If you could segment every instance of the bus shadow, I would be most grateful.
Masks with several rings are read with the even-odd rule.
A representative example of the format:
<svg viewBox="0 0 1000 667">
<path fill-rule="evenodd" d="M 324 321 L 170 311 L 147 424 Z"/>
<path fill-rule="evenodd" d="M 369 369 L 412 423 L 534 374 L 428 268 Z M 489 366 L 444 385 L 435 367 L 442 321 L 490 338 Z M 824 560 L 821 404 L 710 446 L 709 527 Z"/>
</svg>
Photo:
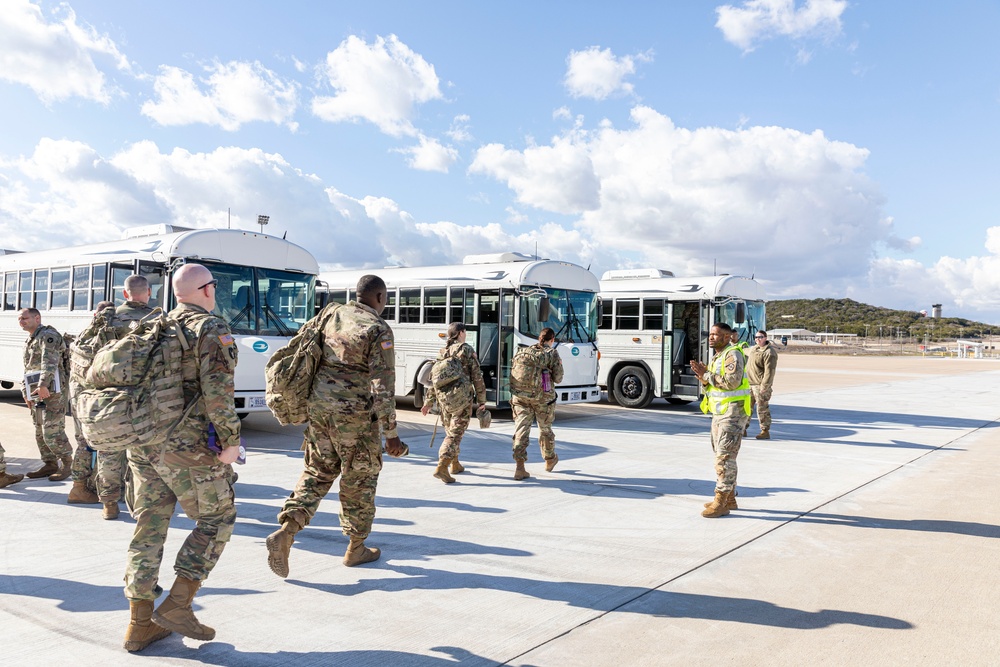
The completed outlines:
<svg viewBox="0 0 1000 667">
<path fill-rule="evenodd" d="M 436 646 L 428 649 L 447 657 L 439 657 L 386 649 L 329 651 L 308 651 L 300 652 L 280 650 L 271 652 L 238 651 L 234 645 L 215 641 L 201 644 L 196 648 L 187 647 L 181 636 L 175 634 L 151 645 L 142 652 L 143 656 L 168 658 L 191 661 L 202 664 L 230 667 L 237 665 L 241 667 L 271 667 L 275 665 L 385 665 L 395 667 L 445 667 L 460 664 L 472 667 L 478 665 L 497 665 L 496 659 L 488 658 L 463 648 L 447 646 Z"/>
<path fill-rule="evenodd" d="M 1000 525 L 935 519 L 896 519 L 810 512 L 804 514 L 800 512 L 776 510 L 747 510 L 756 518 L 771 521 L 787 522 L 792 521 L 834 526 L 944 533 L 974 537 L 993 538 L 1000 538 Z"/>
<path fill-rule="evenodd" d="M 855 426 L 895 425 L 909 427 L 927 427 L 966 430 L 1000 427 L 1000 422 L 983 419 L 972 419 L 930 414 L 910 414 L 874 411 L 849 410 L 834 408 L 798 406 L 783 406 L 771 402 L 772 412 L 776 420 L 786 420 L 811 424 L 849 424 Z"/>
</svg>

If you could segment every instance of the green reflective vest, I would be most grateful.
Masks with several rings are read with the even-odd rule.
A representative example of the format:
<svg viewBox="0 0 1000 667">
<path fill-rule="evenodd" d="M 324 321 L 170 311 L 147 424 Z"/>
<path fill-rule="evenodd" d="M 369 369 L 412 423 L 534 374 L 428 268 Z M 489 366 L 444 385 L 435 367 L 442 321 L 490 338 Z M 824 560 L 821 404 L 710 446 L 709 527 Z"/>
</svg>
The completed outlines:
<svg viewBox="0 0 1000 667">
<path fill-rule="evenodd" d="M 735 402 L 742 402 L 743 411 L 747 416 L 751 416 L 751 394 L 749 382 L 745 370 L 742 374 L 740 386 L 733 390 L 723 390 L 710 384 L 706 385 L 705 394 L 701 403 L 701 409 L 704 413 L 721 414 L 725 411 L 728 404 Z M 743 352 L 737 345 L 730 345 L 716 355 L 711 362 L 709 368 L 710 373 L 720 375 L 724 373 L 724 362 L 730 351 L 734 350 L 742 356 Z"/>
</svg>

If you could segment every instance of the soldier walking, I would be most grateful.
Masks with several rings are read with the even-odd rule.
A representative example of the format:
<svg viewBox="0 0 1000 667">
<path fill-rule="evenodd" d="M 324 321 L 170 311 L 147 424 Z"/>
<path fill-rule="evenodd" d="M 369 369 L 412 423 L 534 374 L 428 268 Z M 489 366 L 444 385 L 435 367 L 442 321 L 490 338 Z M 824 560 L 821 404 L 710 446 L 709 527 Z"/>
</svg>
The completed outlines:
<svg viewBox="0 0 1000 667">
<path fill-rule="evenodd" d="M 751 349 L 747 364 L 747 373 L 752 394 L 752 405 L 756 407 L 761 432 L 754 437 L 757 439 L 770 439 L 769 431 L 771 423 L 771 415 L 769 406 L 778 358 L 778 353 L 769 340 L 766 331 L 760 329 L 755 336 L 755 346 Z"/>
<path fill-rule="evenodd" d="M 329 303 L 317 317 L 322 319 L 322 356 L 312 384 L 308 421 L 304 436 L 304 470 L 278 516 L 281 528 L 267 537 L 268 565 L 274 573 L 283 578 L 289 574 L 288 558 L 295 534 L 308 525 L 336 479 L 340 476 L 341 528 L 350 541 L 342 562 L 349 567 L 378 560 L 381 550 L 364 546 L 374 519 L 376 486 L 382 465 L 382 433 L 385 437 L 387 454 L 401 456 L 407 451 L 397 435 L 394 399 L 395 369 L 394 339 L 391 329 L 380 316 L 387 302 L 387 287 L 379 276 L 365 275 L 357 282 L 357 300 L 343 305 Z"/>
<path fill-rule="evenodd" d="M 555 437 L 552 429 L 556 399 L 555 385 L 562 381 L 564 372 L 560 356 L 552 346 L 555 339 L 555 331 L 547 327 L 541 330 L 537 344 L 519 349 L 513 358 L 510 383 L 512 412 L 515 424 L 513 440 L 513 455 L 516 465 L 514 480 L 521 480 L 531 477 L 525 468 L 531 424 L 537 420 L 539 431 L 539 444 L 542 456 L 546 463 L 545 470 L 551 472 L 559 460 L 555 450 Z"/>
<path fill-rule="evenodd" d="M 72 474 L 73 451 L 65 431 L 65 421 L 67 405 L 67 392 L 63 390 L 68 382 L 64 367 L 65 342 L 61 334 L 51 326 L 42 324 L 40 312 L 34 308 L 26 308 L 19 311 L 18 324 L 29 334 L 23 357 L 25 373 L 39 373 L 37 384 L 32 388 L 25 387 L 24 399 L 31 412 L 35 427 L 36 442 L 43 464 L 41 468 L 27 474 L 30 479 L 48 477 L 50 481 L 63 481 Z"/>
<path fill-rule="evenodd" d="M 5 451 L 1 444 L 0 447 L 0 488 L 4 488 L 13 484 L 20 482 L 24 476 L 23 474 L 8 474 L 6 470 Z"/>
<path fill-rule="evenodd" d="M 734 509 L 738 509 L 736 501 L 737 459 L 744 431 L 749 420 L 750 410 L 750 393 L 749 384 L 744 372 L 744 353 L 731 342 L 732 328 L 726 323 L 717 323 L 711 328 L 708 341 L 715 353 L 709 367 L 697 360 L 690 361 L 690 368 L 700 380 L 706 391 L 700 407 L 704 413 L 712 413 L 711 441 L 715 459 L 716 483 L 714 500 L 706 504 L 702 516 L 709 518 L 724 516 Z"/>
<path fill-rule="evenodd" d="M 136 526 L 127 557 L 125 594 L 130 603 L 131 621 L 126 631 L 124 649 L 135 652 L 175 631 L 193 639 L 205 641 L 215 638 L 215 630 L 200 623 L 192 611 L 193 598 L 218 561 L 233 532 L 237 514 L 230 480 L 232 464 L 239 457 L 240 425 L 234 402 L 234 373 L 238 355 L 230 329 L 224 321 L 210 313 L 215 308 L 215 280 L 207 267 L 188 263 L 173 273 L 172 286 L 178 306 L 169 313 L 190 343 L 181 358 L 185 404 L 194 406 L 162 446 L 136 447 L 126 452 L 136 488 L 134 511 Z M 176 556 L 174 569 L 177 576 L 168 596 L 154 612 L 153 603 L 159 594 L 158 579 L 163 550 L 171 517 L 178 501 L 187 516 L 197 523 Z M 209 424 L 213 425 L 221 452 L 217 454 L 208 447 Z"/>
</svg>

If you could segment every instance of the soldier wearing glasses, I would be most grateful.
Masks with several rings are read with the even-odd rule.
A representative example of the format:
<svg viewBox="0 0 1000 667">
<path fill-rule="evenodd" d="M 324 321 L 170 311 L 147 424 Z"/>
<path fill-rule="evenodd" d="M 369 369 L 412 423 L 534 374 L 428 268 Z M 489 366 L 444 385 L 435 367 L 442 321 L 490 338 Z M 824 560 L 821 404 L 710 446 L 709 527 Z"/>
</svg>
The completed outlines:
<svg viewBox="0 0 1000 667">
<path fill-rule="evenodd" d="M 764 440 L 770 438 L 769 430 L 771 423 L 771 415 L 769 407 L 769 403 L 772 393 L 772 386 L 775 374 L 778 354 L 768 337 L 766 331 L 761 330 L 755 334 L 755 346 L 751 348 L 747 361 L 747 373 L 750 384 L 752 399 L 752 405 L 756 405 L 757 415 L 761 431 L 755 438 Z"/>
</svg>

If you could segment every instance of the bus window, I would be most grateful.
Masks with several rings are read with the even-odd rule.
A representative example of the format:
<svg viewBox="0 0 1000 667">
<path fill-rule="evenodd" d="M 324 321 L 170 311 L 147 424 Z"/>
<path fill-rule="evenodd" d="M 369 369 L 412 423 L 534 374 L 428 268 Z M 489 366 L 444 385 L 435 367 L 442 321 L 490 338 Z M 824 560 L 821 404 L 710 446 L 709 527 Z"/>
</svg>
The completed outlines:
<svg viewBox="0 0 1000 667">
<path fill-rule="evenodd" d="M 643 299 L 643 324 L 642 328 L 648 330 L 654 330 L 661 331 L 665 330 L 663 314 L 664 310 L 664 303 L 662 299 Z"/>
<path fill-rule="evenodd" d="M 106 264 L 92 266 L 92 303 L 95 307 L 101 301 L 105 299 L 107 283 L 106 279 L 108 267 Z"/>
<path fill-rule="evenodd" d="M 49 288 L 49 269 L 40 269 L 35 271 L 34 280 L 34 299 L 35 307 L 41 310 L 47 310 L 49 306 L 48 292 Z"/>
<path fill-rule="evenodd" d="M 399 323 L 419 323 L 420 319 L 420 289 L 399 289 Z"/>
<path fill-rule="evenodd" d="M 248 267 L 220 264 L 213 264 L 207 267 L 211 270 L 214 279 L 218 280 L 216 287 L 216 306 L 214 312 L 227 322 L 234 334 L 257 334 L 259 320 L 261 316 L 255 291 L 255 282 L 253 270 Z"/>
<path fill-rule="evenodd" d="M 615 301 L 615 328 L 618 330 L 639 330 L 639 301 L 619 299 Z"/>
<path fill-rule="evenodd" d="M 149 284 L 150 292 L 150 298 L 148 305 L 153 308 L 160 307 L 165 311 L 169 310 L 173 304 L 168 304 L 164 302 L 164 276 L 165 268 L 160 264 L 144 261 L 139 263 L 139 269 L 138 274 L 146 277 Z"/>
<path fill-rule="evenodd" d="M 20 295 L 19 293 L 19 309 L 33 307 L 32 298 L 32 289 L 33 273 L 30 271 L 21 271 L 19 274 Z"/>
<path fill-rule="evenodd" d="M 451 288 L 449 298 L 449 322 L 464 322 L 465 294 L 465 289 L 461 288 Z"/>
<path fill-rule="evenodd" d="M 395 289 L 387 289 L 387 303 L 381 316 L 385 321 L 391 321 L 395 319 L 396 309 L 396 302 L 397 298 Z"/>
<path fill-rule="evenodd" d="M 313 299 L 313 290 L 310 286 L 312 276 L 304 274 L 266 269 L 257 269 L 258 290 L 262 301 L 261 306 L 262 318 L 259 334 L 264 335 L 289 335 L 297 330 L 310 318 Z"/>
<path fill-rule="evenodd" d="M 125 279 L 129 276 L 133 274 L 133 270 L 130 266 L 116 265 L 112 265 L 111 272 L 111 283 L 112 291 L 111 300 L 118 306 L 124 304 L 125 300 L 123 294 Z"/>
<path fill-rule="evenodd" d="M 72 280 L 72 310 L 89 310 L 90 286 L 90 265 L 86 266 L 77 266 L 73 267 Z"/>
<path fill-rule="evenodd" d="M 529 293 L 521 297 L 519 330 L 523 335 L 536 339 L 544 327 L 551 327 L 556 333 L 556 342 L 593 342 L 596 334 L 597 314 L 596 308 L 597 298 L 596 293 L 571 290 L 551 289 L 546 290 L 549 303 L 548 316 L 546 320 L 539 320 L 541 295 Z"/>
<path fill-rule="evenodd" d="M 446 288 L 425 288 L 423 296 L 424 315 L 423 322 L 430 324 L 442 324 L 446 323 L 447 311 Z"/>
<path fill-rule="evenodd" d="M 601 301 L 601 310 L 600 329 L 611 330 L 613 325 L 613 317 L 614 299 L 608 298 Z"/>
<path fill-rule="evenodd" d="M 14 310 L 16 307 L 17 281 L 17 274 L 13 272 L 9 272 L 5 274 L 4 301 L 3 310 Z"/>
<path fill-rule="evenodd" d="M 53 269 L 51 272 L 51 300 L 50 309 L 55 310 L 69 310 L 69 305 L 70 269 Z"/>
</svg>

